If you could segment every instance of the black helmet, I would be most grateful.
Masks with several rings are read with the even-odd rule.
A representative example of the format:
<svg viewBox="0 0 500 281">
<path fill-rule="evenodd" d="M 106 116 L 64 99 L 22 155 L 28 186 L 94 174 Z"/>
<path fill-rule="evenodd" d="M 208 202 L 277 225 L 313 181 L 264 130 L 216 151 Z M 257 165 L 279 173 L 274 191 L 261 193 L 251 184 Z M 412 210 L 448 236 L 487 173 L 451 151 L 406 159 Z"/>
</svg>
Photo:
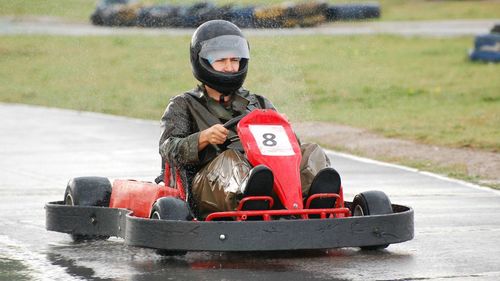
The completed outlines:
<svg viewBox="0 0 500 281">
<path fill-rule="evenodd" d="M 249 44 L 238 27 L 232 23 L 224 20 L 211 20 L 199 26 L 193 34 L 190 46 L 190 58 L 192 67 L 192 71 L 196 79 L 223 94 L 228 95 L 232 94 L 242 86 L 247 74 L 249 54 Z M 230 73 L 219 72 L 213 69 L 209 60 L 216 60 L 228 57 L 237 57 L 241 58 L 238 72 Z"/>
</svg>

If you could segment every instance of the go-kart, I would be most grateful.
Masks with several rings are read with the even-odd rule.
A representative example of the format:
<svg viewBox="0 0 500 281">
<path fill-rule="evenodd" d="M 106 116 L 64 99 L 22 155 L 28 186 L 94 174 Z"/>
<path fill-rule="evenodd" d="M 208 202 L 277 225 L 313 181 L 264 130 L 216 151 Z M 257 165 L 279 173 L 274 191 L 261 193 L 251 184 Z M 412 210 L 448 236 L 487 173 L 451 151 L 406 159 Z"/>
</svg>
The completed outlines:
<svg viewBox="0 0 500 281">
<path fill-rule="evenodd" d="M 414 234 L 413 208 L 392 204 L 386 194 L 380 191 L 366 191 L 355 196 L 352 202 L 344 201 L 342 186 L 338 193 L 320 193 L 309 196 L 305 201 L 302 195 L 299 167 L 301 156 L 299 144 L 287 120 L 273 110 L 254 110 L 247 114 L 228 121 L 224 127 L 236 127 L 236 133 L 230 140 L 235 149 L 242 149 L 253 166 L 264 164 L 273 171 L 275 196 L 251 196 L 242 198 L 236 210 L 212 213 L 204 218 L 194 218 L 177 170 L 167 166 L 163 178 L 164 184 L 131 180 L 115 180 L 112 185 L 106 177 L 77 177 L 69 181 L 62 201 L 46 203 L 46 226 L 48 230 L 69 233 L 75 241 L 106 239 L 111 236 L 121 237 L 129 245 L 152 248 L 165 255 L 182 254 L 188 251 L 264 251 L 337 248 L 342 247 L 360 247 L 364 249 L 384 249 L 390 244 L 411 240 Z M 245 210 L 244 205 L 250 201 L 262 201 L 267 203 L 268 208 L 257 210 Z M 331 204 L 328 208 L 312 208 L 314 200 L 330 200 Z"/>
</svg>

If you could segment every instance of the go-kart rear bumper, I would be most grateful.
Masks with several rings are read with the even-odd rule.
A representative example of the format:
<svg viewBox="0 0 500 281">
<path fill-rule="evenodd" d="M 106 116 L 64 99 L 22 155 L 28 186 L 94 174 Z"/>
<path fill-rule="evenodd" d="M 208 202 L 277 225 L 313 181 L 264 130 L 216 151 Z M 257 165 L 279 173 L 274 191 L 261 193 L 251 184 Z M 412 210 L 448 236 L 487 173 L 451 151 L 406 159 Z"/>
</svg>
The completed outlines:
<svg viewBox="0 0 500 281">
<path fill-rule="evenodd" d="M 328 219 L 252 221 L 237 222 L 233 221 L 213 221 L 209 222 L 191 221 L 168 221 L 144 219 L 132 216 L 129 210 L 100 207 L 67 206 L 62 202 L 51 202 L 45 205 L 46 213 L 46 226 L 47 230 L 73 234 L 111 236 L 122 237 L 126 245 L 172 250 L 205 251 L 261 251 L 315 249 L 326 249 L 330 248 L 370 246 L 398 243 L 410 240 L 414 237 L 414 217 L 413 209 L 399 205 L 393 205 L 394 213 L 385 215 Z"/>
</svg>

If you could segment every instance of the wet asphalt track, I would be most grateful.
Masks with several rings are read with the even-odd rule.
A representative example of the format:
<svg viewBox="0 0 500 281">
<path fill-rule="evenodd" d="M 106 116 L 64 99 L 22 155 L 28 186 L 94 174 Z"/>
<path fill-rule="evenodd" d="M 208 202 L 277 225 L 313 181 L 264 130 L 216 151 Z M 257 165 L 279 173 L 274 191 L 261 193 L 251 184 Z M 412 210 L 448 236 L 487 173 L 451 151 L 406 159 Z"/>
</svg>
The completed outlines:
<svg viewBox="0 0 500 281">
<path fill-rule="evenodd" d="M 376 252 L 364 252 L 354 248 L 314 251 L 267 253 L 218 253 L 196 252 L 181 258 L 161 258 L 152 250 L 124 246 L 120 239 L 113 238 L 108 241 L 78 244 L 73 244 L 68 235 L 46 231 L 43 205 L 48 201 L 61 200 L 68 179 L 73 176 L 96 175 L 118 178 L 153 179 L 158 173 L 160 161 L 157 153 L 158 123 L 97 114 L 0 103 L 0 279 L 5 272 L 35 280 L 322 280 L 500 280 L 500 193 L 471 185 L 411 170 L 339 154 L 331 153 L 332 162 L 342 175 L 347 200 L 351 200 L 356 193 L 370 189 L 379 189 L 387 193 L 395 203 L 413 206 L 415 210 L 415 240 L 390 246 L 387 250 Z M 25 267 L 22 271 L 4 266 L 12 263 Z"/>
</svg>

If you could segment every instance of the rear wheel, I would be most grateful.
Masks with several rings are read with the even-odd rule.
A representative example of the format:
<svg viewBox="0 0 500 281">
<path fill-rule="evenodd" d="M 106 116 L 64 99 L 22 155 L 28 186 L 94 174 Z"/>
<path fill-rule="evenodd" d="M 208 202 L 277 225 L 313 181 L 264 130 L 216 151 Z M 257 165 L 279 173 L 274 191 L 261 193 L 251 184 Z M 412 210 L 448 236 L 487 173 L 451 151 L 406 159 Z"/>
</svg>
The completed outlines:
<svg viewBox="0 0 500 281">
<path fill-rule="evenodd" d="M 163 220 L 186 221 L 191 220 L 191 216 L 187 203 L 177 198 L 171 197 L 165 197 L 157 200 L 153 206 L 150 217 L 152 219 Z M 166 256 L 174 256 L 185 255 L 188 251 L 182 251 L 159 249 L 156 251 L 159 255 Z"/>
<path fill-rule="evenodd" d="M 368 192 L 363 192 L 355 196 L 351 206 L 351 212 L 353 216 L 363 216 L 378 215 L 389 214 L 393 213 L 392 206 L 390 201 L 388 197 L 384 192 L 378 191 L 366 191 Z M 380 244 L 382 245 L 366 246 L 360 248 L 366 250 L 375 250 L 387 248 L 390 244 Z"/>
<path fill-rule="evenodd" d="M 92 206 L 109 207 L 111 192 L 111 183 L 107 178 L 101 177 L 78 177 L 70 180 L 67 185 L 64 197 L 65 205 L 76 206 Z M 71 234 L 73 241 L 78 242 L 89 240 L 105 240 L 109 238 L 109 236 L 88 235 L 76 234 Z"/>
</svg>

